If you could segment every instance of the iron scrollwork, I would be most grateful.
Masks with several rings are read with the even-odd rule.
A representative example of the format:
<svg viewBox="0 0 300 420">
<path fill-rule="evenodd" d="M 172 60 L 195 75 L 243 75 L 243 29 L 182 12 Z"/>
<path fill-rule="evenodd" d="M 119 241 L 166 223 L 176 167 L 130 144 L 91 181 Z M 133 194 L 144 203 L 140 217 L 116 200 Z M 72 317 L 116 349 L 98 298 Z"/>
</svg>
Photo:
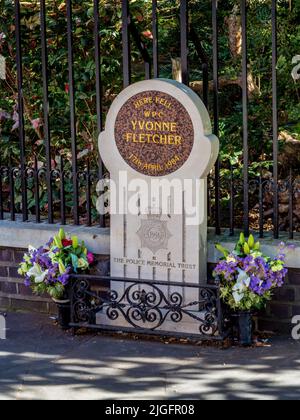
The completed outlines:
<svg viewBox="0 0 300 420">
<path fill-rule="evenodd" d="M 218 288 L 211 286 L 195 286 L 199 291 L 199 299 L 188 303 L 185 298 L 185 285 L 180 283 L 176 292 L 171 292 L 169 288 L 158 284 L 131 280 L 120 282 L 118 287 L 103 294 L 92 290 L 88 279 L 74 279 L 72 287 L 72 308 L 73 320 L 75 324 L 96 324 L 96 315 L 100 313 L 106 316 L 112 325 L 118 321 L 125 321 L 135 330 L 143 329 L 151 331 L 162 330 L 167 323 L 170 329 L 170 323 L 178 324 L 188 319 L 193 320 L 200 335 L 207 337 L 215 337 L 218 333 L 220 317 L 218 299 Z M 182 288 L 182 293 L 177 290 Z"/>
</svg>

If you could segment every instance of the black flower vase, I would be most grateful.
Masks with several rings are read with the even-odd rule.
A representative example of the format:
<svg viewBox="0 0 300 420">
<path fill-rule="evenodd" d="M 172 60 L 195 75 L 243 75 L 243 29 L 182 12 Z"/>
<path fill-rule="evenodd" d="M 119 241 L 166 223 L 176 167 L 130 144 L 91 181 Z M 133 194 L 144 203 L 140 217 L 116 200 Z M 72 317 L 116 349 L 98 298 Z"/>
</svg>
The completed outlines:
<svg viewBox="0 0 300 420">
<path fill-rule="evenodd" d="M 239 344 L 246 347 L 251 346 L 253 342 L 253 338 L 252 333 L 253 333 L 252 320 L 252 313 L 250 312 L 240 312 L 235 315 L 237 320 L 238 333 L 239 339 Z"/>
<path fill-rule="evenodd" d="M 58 310 L 58 323 L 62 330 L 66 330 L 70 329 L 71 315 L 71 306 L 70 301 L 66 295 L 64 298 L 60 300 L 54 299 L 52 300 L 56 303 Z"/>
<path fill-rule="evenodd" d="M 70 313 L 70 302 L 68 303 L 59 303 L 57 304 L 58 308 L 58 322 L 62 330 L 66 330 L 70 329 L 70 320 L 71 322 Z"/>
</svg>

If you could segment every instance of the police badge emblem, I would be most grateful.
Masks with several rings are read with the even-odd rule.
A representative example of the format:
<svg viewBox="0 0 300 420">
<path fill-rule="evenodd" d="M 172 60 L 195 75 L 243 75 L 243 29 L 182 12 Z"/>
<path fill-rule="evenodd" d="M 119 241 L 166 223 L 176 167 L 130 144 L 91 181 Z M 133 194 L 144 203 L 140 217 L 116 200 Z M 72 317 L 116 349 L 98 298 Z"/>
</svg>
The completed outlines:
<svg viewBox="0 0 300 420">
<path fill-rule="evenodd" d="M 161 221 L 161 215 L 152 215 L 148 215 L 148 219 L 141 221 L 141 226 L 137 233 L 141 241 L 141 248 L 148 248 L 154 255 L 160 250 L 168 250 L 168 244 L 169 240 L 172 236 L 168 229 L 167 221 Z"/>
</svg>

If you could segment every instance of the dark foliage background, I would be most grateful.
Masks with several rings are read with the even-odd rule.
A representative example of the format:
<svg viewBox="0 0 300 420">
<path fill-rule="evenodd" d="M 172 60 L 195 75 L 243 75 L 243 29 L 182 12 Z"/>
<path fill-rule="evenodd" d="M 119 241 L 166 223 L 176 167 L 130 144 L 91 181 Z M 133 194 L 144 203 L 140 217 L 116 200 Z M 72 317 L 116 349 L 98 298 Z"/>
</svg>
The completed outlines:
<svg viewBox="0 0 300 420">
<path fill-rule="evenodd" d="M 271 2 L 267 0 L 249 0 L 248 33 L 249 63 L 249 125 L 250 175 L 257 176 L 259 168 L 264 167 L 267 175 L 272 169 L 272 95 L 271 70 Z M 220 107 L 220 123 L 222 179 L 226 181 L 230 177 L 229 166 L 234 165 L 234 176 L 240 179 L 243 166 L 242 134 L 241 73 L 241 38 L 239 0 L 222 0 L 219 4 Z M 93 37 L 93 1 L 74 0 L 73 4 L 74 10 L 74 44 L 78 149 L 79 166 L 84 167 L 88 160 L 94 168 L 98 165 L 94 50 Z M 50 120 L 53 169 L 58 165 L 61 155 L 70 163 L 71 157 L 67 54 L 66 17 L 66 3 L 61 0 L 47 0 L 47 39 L 49 54 L 50 86 Z M 41 53 L 39 1 L 21 1 L 26 137 L 26 152 L 28 165 L 33 165 L 35 155 L 41 167 L 45 165 L 45 155 L 43 123 Z M 278 64 L 280 140 L 290 135 L 294 140 L 300 140 L 300 87 L 291 76 L 293 56 L 300 54 L 300 2 L 296 0 L 278 0 Z M 15 44 L 14 6 L 12 0 L 0 0 L 0 52 L 7 60 L 7 80 L 0 80 L 0 151 L 2 164 L 19 164 L 18 116 L 16 106 L 17 96 Z M 122 63 L 121 0 L 100 0 L 102 89 L 105 113 L 113 99 L 122 90 Z M 202 96 L 202 64 L 207 61 L 209 71 L 209 80 L 212 80 L 212 47 L 211 0 L 190 0 L 190 10 L 189 25 L 194 35 L 190 40 L 190 85 Z M 179 0 L 158 0 L 160 73 L 162 77 L 172 77 L 171 59 L 180 56 Z M 151 12 L 151 0 L 130 0 L 131 14 L 142 40 L 152 55 Z M 136 46 L 132 42 L 133 82 L 144 78 L 144 66 Z M 67 206 L 70 213 L 72 208 L 72 180 L 66 183 Z M 40 197 L 42 211 L 47 211 L 47 188 L 42 186 Z M 34 213 L 33 185 L 29 184 L 29 208 Z M 16 182 L 16 203 L 19 211 L 21 207 L 20 183 Z M 225 187 L 222 193 L 222 205 L 227 206 L 228 194 Z M 55 205 L 59 208 L 59 189 L 54 190 Z M 84 218 L 85 196 L 82 191 L 80 203 Z M 286 165 L 282 165 L 279 170 L 282 177 L 287 176 Z M 212 113 L 212 90 L 210 89 L 209 108 Z M 300 158 L 293 163 L 297 169 Z M 97 195 L 93 189 L 94 203 Z"/>
</svg>

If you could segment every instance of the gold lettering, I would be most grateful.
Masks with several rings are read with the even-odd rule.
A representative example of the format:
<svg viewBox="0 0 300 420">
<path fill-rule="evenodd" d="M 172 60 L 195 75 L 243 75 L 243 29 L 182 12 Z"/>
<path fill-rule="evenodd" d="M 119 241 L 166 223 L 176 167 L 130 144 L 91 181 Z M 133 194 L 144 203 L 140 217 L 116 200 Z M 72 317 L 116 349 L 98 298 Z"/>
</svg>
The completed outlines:
<svg viewBox="0 0 300 420">
<path fill-rule="evenodd" d="M 182 143 L 182 137 L 180 136 L 175 136 L 175 145 L 178 146 L 176 145 L 181 145 Z"/>
<path fill-rule="evenodd" d="M 140 121 L 138 122 L 139 128 L 142 132 L 144 130 L 145 122 L 146 121 Z"/>
<path fill-rule="evenodd" d="M 173 145 L 176 143 L 174 142 L 175 140 L 173 135 L 169 135 L 168 138 L 168 143 L 169 145 Z"/>
<path fill-rule="evenodd" d="M 125 139 L 128 144 L 130 142 L 135 143 L 148 143 L 148 144 L 152 143 L 157 144 L 174 146 L 178 146 L 182 145 L 182 137 L 178 135 L 168 134 L 161 134 L 155 133 L 157 134 L 145 133 L 131 133 L 129 132 L 124 134 Z"/>
<path fill-rule="evenodd" d="M 166 145 L 168 140 L 167 137 L 167 135 L 161 135 L 160 138 L 160 143 Z"/>
<path fill-rule="evenodd" d="M 133 143 L 138 143 L 137 136 L 136 134 L 133 134 L 133 141 L 132 139 Z"/>
<path fill-rule="evenodd" d="M 170 131 L 170 123 L 166 122 L 163 122 L 162 125 L 162 131 Z"/>
<path fill-rule="evenodd" d="M 147 122 L 146 123 L 146 127 L 145 125 L 146 130 L 150 131 L 154 131 L 154 123 L 150 121 L 149 121 Z"/>
<path fill-rule="evenodd" d="M 162 131 L 162 123 L 160 122 L 156 122 L 155 121 L 154 126 L 155 131 Z"/>
<path fill-rule="evenodd" d="M 151 97 L 148 97 L 141 99 L 136 102 L 135 103 L 134 105 L 136 109 L 138 109 L 144 106 L 144 105 L 148 105 L 152 103 L 153 102 L 153 98 Z"/>
<path fill-rule="evenodd" d="M 160 136 L 158 134 L 154 134 L 156 135 L 153 135 L 153 143 L 158 144 L 159 144 L 160 140 L 159 142 Z"/>
<path fill-rule="evenodd" d="M 172 132 L 176 132 L 177 130 L 177 123 L 175 122 L 171 122 L 170 125 L 170 131 Z"/>
</svg>

